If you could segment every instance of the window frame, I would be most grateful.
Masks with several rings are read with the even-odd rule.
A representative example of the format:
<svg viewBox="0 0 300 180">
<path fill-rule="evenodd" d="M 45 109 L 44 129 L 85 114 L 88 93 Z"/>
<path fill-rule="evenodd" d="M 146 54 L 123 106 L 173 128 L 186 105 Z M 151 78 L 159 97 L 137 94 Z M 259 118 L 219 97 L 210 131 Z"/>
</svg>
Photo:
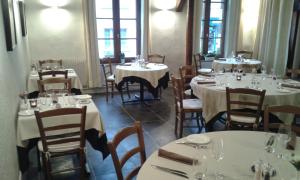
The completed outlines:
<svg viewBox="0 0 300 180">
<path fill-rule="evenodd" d="M 212 0 L 203 0 L 202 3 L 203 3 L 204 11 L 204 16 L 201 20 L 201 25 L 203 22 L 203 31 L 202 29 L 203 34 L 200 35 L 200 41 L 202 44 L 202 50 L 201 48 L 202 54 L 206 54 L 208 53 L 209 39 L 220 39 L 221 41 L 221 47 L 220 54 L 216 54 L 216 56 L 224 56 L 225 37 L 226 27 L 227 9 L 227 5 L 228 1 L 227 0 L 223 0 L 223 2 L 215 2 Z M 210 17 L 211 4 L 213 4 L 214 3 L 222 3 L 224 4 L 224 8 L 222 18 L 222 20 L 211 20 Z M 210 26 L 209 26 L 211 21 L 222 21 L 222 36 L 219 38 L 210 38 L 210 34 L 209 32 Z"/>
<path fill-rule="evenodd" d="M 100 61 L 101 64 L 105 64 L 108 63 L 108 60 L 102 60 L 104 59 L 108 59 L 113 63 L 120 63 L 121 49 L 121 39 L 136 39 L 136 50 L 137 54 L 141 54 L 141 0 L 136 0 L 136 16 L 135 20 L 136 22 L 136 38 L 121 38 L 121 35 L 120 20 L 126 19 L 130 20 L 134 20 L 134 18 L 120 18 L 120 0 L 112 0 L 112 11 L 113 17 L 111 18 L 100 18 L 96 17 L 96 22 L 98 18 L 99 19 L 112 19 L 113 23 L 113 37 L 111 38 L 107 38 L 108 39 L 112 39 L 114 44 L 113 43 L 114 49 L 114 53 L 113 57 L 101 58 L 99 56 L 99 52 L 98 53 L 98 57 Z M 126 57 L 125 59 L 126 61 L 130 61 L 136 57 Z M 98 40 L 105 40 L 106 38 L 98 38 L 98 34 L 97 33 L 96 39 L 98 44 Z M 96 26 L 96 31 L 98 32 L 98 30 Z M 97 51 L 100 51 L 98 47 Z"/>
</svg>

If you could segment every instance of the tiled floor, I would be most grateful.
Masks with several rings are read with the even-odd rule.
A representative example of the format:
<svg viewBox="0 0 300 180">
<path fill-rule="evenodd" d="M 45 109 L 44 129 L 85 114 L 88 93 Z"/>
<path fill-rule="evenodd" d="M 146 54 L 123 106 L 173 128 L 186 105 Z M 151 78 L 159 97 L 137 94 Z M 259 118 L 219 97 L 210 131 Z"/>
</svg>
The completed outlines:
<svg viewBox="0 0 300 180">
<path fill-rule="evenodd" d="M 122 104 L 120 96 L 116 95 L 112 100 L 110 97 L 109 102 L 105 101 L 105 95 L 93 95 L 93 99 L 100 111 L 107 135 L 109 140 L 122 128 L 132 125 L 135 120 L 141 121 L 144 132 L 144 137 L 147 157 L 149 155 L 160 147 L 176 139 L 174 133 L 174 102 L 172 89 L 170 88 L 164 90 L 160 101 L 152 101 L 147 104 Z M 91 171 L 90 176 L 86 179 L 109 180 L 117 179 L 111 157 L 109 156 L 104 160 L 103 160 L 100 152 L 94 150 L 88 146 L 87 158 Z M 35 164 L 36 159 L 35 152 L 31 152 L 32 167 L 31 167 L 27 177 L 30 177 L 27 179 L 43 179 L 41 173 L 37 173 Z M 134 147 L 135 142 L 135 137 L 130 137 L 126 143 L 122 143 L 118 149 L 121 153 L 128 149 Z M 74 179 L 79 175 L 73 172 L 62 175 L 58 175 L 56 179 Z M 128 169 L 139 163 L 138 158 L 134 156 L 133 160 L 130 160 L 124 169 L 125 173 L 126 173 Z M 198 129 L 192 129 L 186 128 L 183 135 L 187 135 L 193 133 L 197 133 Z M 65 158 L 59 165 L 64 167 L 69 165 L 69 163 Z"/>
</svg>

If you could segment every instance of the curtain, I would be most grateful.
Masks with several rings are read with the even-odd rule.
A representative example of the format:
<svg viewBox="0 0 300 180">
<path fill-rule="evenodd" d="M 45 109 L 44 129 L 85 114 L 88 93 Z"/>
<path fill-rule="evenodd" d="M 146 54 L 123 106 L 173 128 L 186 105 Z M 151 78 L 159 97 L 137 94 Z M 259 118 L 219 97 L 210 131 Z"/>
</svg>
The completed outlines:
<svg viewBox="0 0 300 180">
<path fill-rule="evenodd" d="M 203 3 L 204 2 L 197 0 L 195 1 L 194 2 L 194 21 L 193 38 L 193 54 L 195 54 L 201 52 L 202 52 L 201 45 L 201 25 L 203 14 L 203 9 L 202 11 Z"/>
<path fill-rule="evenodd" d="M 142 8 L 141 6 L 141 53 L 142 57 L 148 57 L 149 41 L 149 32 L 150 28 L 149 23 L 149 0 L 143 0 L 141 4 Z"/>
<path fill-rule="evenodd" d="M 297 37 L 295 49 L 294 59 L 293 64 L 293 68 L 296 69 L 300 69 L 300 25 L 298 28 Z M 299 22 L 300 24 L 300 20 L 299 18 Z"/>
<path fill-rule="evenodd" d="M 96 27 L 95 6 L 95 1 L 93 0 L 83 0 L 82 3 L 83 11 L 84 23 L 85 41 L 86 47 L 85 45 L 86 53 L 86 58 L 88 73 L 88 87 L 90 88 L 95 87 L 99 87 L 101 83 L 99 82 L 101 81 L 100 76 L 100 67 L 97 48 L 98 48 L 96 40 Z"/>
<path fill-rule="evenodd" d="M 224 53 L 224 57 L 230 57 L 232 52 L 237 50 L 238 36 L 237 37 L 239 30 L 240 23 L 241 5 L 241 0 L 228 0 L 228 5 L 226 21 L 225 42 Z"/>
<path fill-rule="evenodd" d="M 288 44 L 290 33 L 291 23 L 293 8 L 294 0 L 286 0 L 282 1 L 274 0 L 261 0 L 261 3 L 259 13 L 260 17 L 257 28 L 257 33 L 255 41 L 254 50 L 254 55 L 258 57 L 258 59 L 263 61 L 269 71 L 272 67 L 278 75 L 282 76 L 285 72 L 288 55 Z"/>
</svg>

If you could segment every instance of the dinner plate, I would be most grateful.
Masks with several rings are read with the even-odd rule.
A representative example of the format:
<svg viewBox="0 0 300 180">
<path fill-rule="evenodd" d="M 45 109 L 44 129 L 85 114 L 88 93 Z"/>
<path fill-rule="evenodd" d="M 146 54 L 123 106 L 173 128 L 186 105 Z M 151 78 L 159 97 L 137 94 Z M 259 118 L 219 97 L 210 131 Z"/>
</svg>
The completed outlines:
<svg viewBox="0 0 300 180">
<path fill-rule="evenodd" d="M 206 80 L 202 77 L 196 76 L 194 79 L 197 81 L 203 81 Z"/>
<path fill-rule="evenodd" d="M 286 89 L 277 89 L 278 92 L 283 93 L 287 93 L 292 92 L 290 90 Z"/>
<path fill-rule="evenodd" d="M 87 94 L 83 95 L 78 95 L 74 96 L 75 99 L 80 100 L 88 100 L 92 98 L 92 96 Z"/>
<path fill-rule="evenodd" d="M 199 144 L 208 144 L 210 142 L 210 138 L 207 136 L 205 135 L 193 134 L 186 137 L 186 138 L 188 142 Z"/>
<path fill-rule="evenodd" d="M 79 99 L 79 104 L 88 104 L 92 101 L 89 99 L 81 99 L 80 101 Z"/>
<path fill-rule="evenodd" d="M 20 116 L 30 116 L 34 115 L 34 111 L 32 110 L 22 110 L 24 111 L 19 111 L 18 114 Z"/>
</svg>

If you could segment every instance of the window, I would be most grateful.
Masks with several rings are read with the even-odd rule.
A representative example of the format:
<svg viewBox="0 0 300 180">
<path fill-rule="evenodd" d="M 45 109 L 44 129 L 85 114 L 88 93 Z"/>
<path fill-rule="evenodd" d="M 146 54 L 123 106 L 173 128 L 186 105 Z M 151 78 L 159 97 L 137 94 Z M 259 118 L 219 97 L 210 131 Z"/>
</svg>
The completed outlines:
<svg viewBox="0 0 300 180">
<path fill-rule="evenodd" d="M 225 28 L 226 10 L 227 4 L 227 0 L 203 0 L 203 11 L 204 13 L 201 25 L 202 25 L 201 40 L 202 53 L 204 54 L 211 53 L 218 55 L 223 55 L 224 53 L 224 44 Z"/>
<path fill-rule="evenodd" d="M 119 58 L 121 53 L 125 54 L 126 58 L 130 57 L 134 57 L 138 54 L 140 54 L 140 9 L 141 5 L 140 0 L 96 0 L 96 13 L 97 35 L 99 58 L 104 58 L 108 57 L 113 59 L 114 62 L 119 62 Z"/>
</svg>

